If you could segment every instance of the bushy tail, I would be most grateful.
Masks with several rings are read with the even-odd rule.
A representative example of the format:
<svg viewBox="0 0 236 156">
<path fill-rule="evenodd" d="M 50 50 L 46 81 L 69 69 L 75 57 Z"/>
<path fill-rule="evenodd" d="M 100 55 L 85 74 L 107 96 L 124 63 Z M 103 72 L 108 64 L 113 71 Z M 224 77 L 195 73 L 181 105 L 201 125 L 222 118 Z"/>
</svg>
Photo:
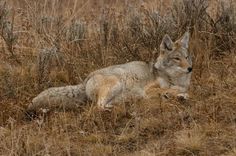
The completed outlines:
<svg viewBox="0 0 236 156">
<path fill-rule="evenodd" d="M 56 109 L 71 110 L 76 109 L 79 107 L 80 107 L 87 102 L 87 96 L 85 92 L 85 86 L 82 84 L 78 84 L 80 85 L 68 86 L 60 87 L 56 87 L 50 88 L 42 92 L 32 100 L 32 103 L 28 106 L 27 111 L 27 113 L 33 112 L 44 111 L 50 111 Z"/>
</svg>

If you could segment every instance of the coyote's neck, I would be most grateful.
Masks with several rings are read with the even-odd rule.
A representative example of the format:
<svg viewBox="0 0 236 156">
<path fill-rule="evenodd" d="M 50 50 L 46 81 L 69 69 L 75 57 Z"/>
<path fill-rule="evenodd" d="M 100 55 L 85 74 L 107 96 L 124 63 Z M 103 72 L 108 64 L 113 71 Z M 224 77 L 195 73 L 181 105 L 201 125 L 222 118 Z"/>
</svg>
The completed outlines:
<svg viewBox="0 0 236 156">
<path fill-rule="evenodd" d="M 171 82 L 169 77 L 160 71 L 155 68 L 154 66 L 154 62 L 152 60 L 150 63 L 149 61 L 149 66 L 150 70 L 154 77 L 154 78 L 159 84 L 161 88 L 170 88 Z"/>
<path fill-rule="evenodd" d="M 151 68 L 151 70 L 156 80 L 159 84 L 161 88 L 173 88 L 177 89 L 181 92 L 186 92 L 188 88 L 190 81 L 191 74 L 185 75 L 178 77 L 171 77 L 165 72 L 161 70 L 156 69 L 153 65 Z"/>
<path fill-rule="evenodd" d="M 157 74 L 156 73 L 156 78 L 159 83 L 161 88 L 170 88 L 173 84 L 173 83 L 170 77 L 164 73 L 157 70 L 156 72 Z"/>
<path fill-rule="evenodd" d="M 189 87 L 191 74 L 185 75 L 178 77 L 176 77 L 172 78 L 165 73 L 163 72 L 158 72 L 158 74 L 157 79 L 159 83 L 161 88 L 167 88 L 176 89 L 180 91 L 181 92 L 186 92 L 188 88 Z"/>
</svg>

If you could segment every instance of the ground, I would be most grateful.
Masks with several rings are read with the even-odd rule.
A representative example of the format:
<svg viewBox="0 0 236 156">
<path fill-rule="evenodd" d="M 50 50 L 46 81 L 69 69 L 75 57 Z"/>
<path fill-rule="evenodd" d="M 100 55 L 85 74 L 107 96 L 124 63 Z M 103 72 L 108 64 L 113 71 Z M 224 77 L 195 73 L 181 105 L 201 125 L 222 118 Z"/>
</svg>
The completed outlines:
<svg viewBox="0 0 236 156">
<path fill-rule="evenodd" d="M 213 155 L 236 156 L 236 47 L 236 22 L 235 1 L 225 3 L 221 5 L 220 1 L 194 0 L 187 1 L 183 0 L 169 1 L 112 1 L 78 0 L 62 1 L 58 0 L 48 1 L 10 0 L 5 3 L 1 0 L 0 7 L 0 56 L 1 60 L 0 67 L 0 155 L 151 155 Z M 183 100 L 171 99 L 164 101 L 155 93 L 149 100 L 137 99 L 118 104 L 110 111 L 102 111 L 96 108 L 92 103 L 73 111 L 53 111 L 47 114 L 43 114 L 37 118 L 30 120 L 25 116 L 25 111 L 33 97 L 45 89 L 54 86 L 72 85 L 81 83 L 88 73 L 106 66 L 137 60 L 149 61 L 154 58 L 153 51 L 159 52 L 159 46 L 162 38 L 167 32 L 174 40 L 182 35 L 188 28 L 191 34 L 190 45 L 190 51 L 193 61 L 193 71 L 190 89 L 189 88 L 190 100 Z M 213 10 L 218 7 L 218 11 Z"/>
</svg>

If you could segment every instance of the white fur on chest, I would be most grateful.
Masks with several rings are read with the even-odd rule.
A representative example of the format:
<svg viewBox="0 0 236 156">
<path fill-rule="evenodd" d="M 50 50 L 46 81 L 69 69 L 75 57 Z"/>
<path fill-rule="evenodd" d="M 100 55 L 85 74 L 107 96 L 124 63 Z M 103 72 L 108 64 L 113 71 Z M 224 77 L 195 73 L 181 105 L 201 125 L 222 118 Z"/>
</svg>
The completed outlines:
<svg viewBox="0 0 236 156">
<path fill-rule="evenodd" d="M 158 77 L 157 80 L 161 88 L 169 88 L 170 87 L 170 83 L 168 82 L 169 81 L 161 77 Z"/>
</svg>

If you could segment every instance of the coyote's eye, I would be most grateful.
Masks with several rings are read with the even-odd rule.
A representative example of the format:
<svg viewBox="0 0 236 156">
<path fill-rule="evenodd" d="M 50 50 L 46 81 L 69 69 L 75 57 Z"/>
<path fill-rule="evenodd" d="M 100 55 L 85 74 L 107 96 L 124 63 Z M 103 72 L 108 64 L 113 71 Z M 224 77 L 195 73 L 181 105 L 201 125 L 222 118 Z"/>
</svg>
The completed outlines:
<svg viewBox="0 0 236 156">
<path fill-rule="evenodd" d="M 179 61 L 180 61 L 180 58 L 176 57 L 175 56 L 174 60 Z"/>
<path fill-rule="evenodd" d="M 184 57 L 187 59 L 190 57 L 188 56 Z"/>
</svg>

